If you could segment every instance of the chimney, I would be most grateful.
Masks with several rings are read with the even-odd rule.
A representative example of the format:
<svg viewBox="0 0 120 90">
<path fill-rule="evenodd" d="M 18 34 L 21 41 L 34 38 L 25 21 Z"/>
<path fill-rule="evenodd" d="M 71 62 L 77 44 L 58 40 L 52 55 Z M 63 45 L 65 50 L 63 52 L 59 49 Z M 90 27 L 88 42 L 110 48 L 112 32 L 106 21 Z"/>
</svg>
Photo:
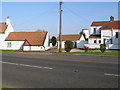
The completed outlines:
<svg viewBox="0 0 120 90">
<path fill-rule="evenodd" d="M 114 21 L 114 17 L 112 15 L 110 18 L 110 22 L 113 22 Z"/>
<path fill-rule="evenodd" d="M 6 19 L 6 24 L 9 25 L 10 23 L 10 19 L 9 15 Z"/>
</svg>

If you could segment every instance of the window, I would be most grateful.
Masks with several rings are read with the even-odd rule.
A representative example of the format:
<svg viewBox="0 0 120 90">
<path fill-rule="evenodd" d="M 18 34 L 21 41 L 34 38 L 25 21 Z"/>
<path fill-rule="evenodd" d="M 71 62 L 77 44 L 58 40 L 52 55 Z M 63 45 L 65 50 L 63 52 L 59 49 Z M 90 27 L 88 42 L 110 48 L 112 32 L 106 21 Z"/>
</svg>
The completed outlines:
<svg viewBox="0 0 120 90">
<path fill-rule="evenodd" d="M 7 47 L 11 47 L 11 42 L 8 42 L 7 45 Z"/>
<path fill-rule="evenodd" d="M 118 38 L 118 32 L 116 32 L 116 38 Z"/>
<path fill-rule="evenodd" d="M 96 40 L 94 40 L 94 43 L 96 43 Z"/>
<path fill-rule="evenodd" d="M 99 43 L 101 43 L 101 40 L 99 40 Z"/>
<path fill-rule="evenodd" d="M 101 33 L 101 27 L 99 30 L 99 33 Z"/>
<path fill-rule="evenodd" d="M 94 33 L 96 33 L 96 28 L 94 28 Z"/>
</svg>

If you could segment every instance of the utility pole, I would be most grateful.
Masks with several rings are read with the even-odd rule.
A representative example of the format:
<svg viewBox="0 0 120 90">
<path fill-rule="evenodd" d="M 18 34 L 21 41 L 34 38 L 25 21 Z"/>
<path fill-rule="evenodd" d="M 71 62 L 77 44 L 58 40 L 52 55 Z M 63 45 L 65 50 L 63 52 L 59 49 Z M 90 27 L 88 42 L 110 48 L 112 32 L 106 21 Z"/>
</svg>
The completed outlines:
<svg viewBox="0 0 120 90">
<path fill-rule="evenodd" d="M 59 30 L 60 28 L 59 35 L 59 52 L 62 52 L 61 48 L 62 50 L 62 2 L 60 2 L 60 25 Z"/>
</svg>

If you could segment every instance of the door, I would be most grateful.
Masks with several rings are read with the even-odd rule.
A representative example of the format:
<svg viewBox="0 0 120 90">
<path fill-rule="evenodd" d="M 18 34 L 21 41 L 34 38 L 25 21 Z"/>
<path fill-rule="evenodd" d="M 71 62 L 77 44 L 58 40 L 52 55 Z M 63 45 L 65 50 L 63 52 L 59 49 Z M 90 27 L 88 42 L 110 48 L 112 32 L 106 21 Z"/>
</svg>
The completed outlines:
<svg viewBox="0 0 120 90">
<path fill-rule="evenodd" d="M 77 42 L 74 42 L 74 48 L 77 48 Z"/>
</svg>

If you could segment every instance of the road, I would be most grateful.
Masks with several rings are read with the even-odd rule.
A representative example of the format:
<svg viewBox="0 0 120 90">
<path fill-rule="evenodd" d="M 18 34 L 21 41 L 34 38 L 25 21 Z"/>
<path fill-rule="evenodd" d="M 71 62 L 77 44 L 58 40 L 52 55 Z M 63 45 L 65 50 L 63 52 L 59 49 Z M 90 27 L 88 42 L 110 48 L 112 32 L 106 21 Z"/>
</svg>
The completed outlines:
<svg viewBox="0 0 120 90">
<path fill-rule="evenodd" d="M 110 56 L 82 55 L 69 55 L 51 54 L 31 53 L 11 52 L 3 52 L 2 55 L 2 65 L 2 75 L 3 85 L 4 85 L 11 88 L 118 88 L 118 76 L 119 78 L 118 69 L 118 57 L 116 56 Z"/>
</svg>

